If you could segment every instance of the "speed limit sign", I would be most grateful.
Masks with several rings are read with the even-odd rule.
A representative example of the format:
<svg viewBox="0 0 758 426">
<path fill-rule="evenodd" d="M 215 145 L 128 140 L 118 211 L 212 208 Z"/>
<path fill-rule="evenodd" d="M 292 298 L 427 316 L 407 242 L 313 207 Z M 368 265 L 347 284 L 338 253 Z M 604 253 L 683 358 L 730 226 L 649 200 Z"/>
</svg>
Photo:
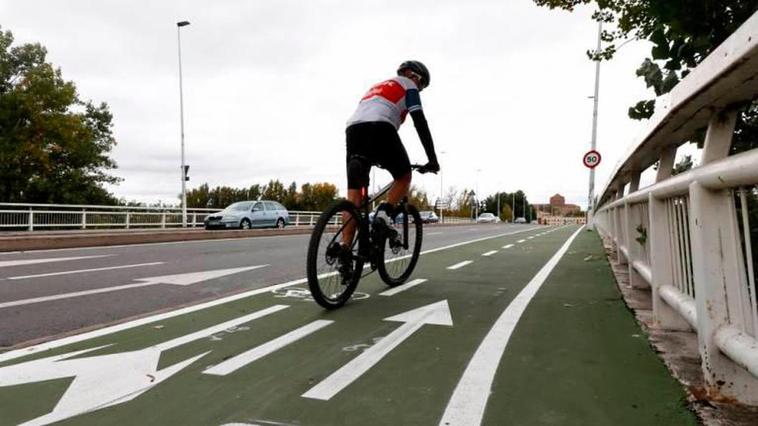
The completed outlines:
<svg viewBox="0 0 758 426">
<path fill-rule="evenodd" d="M 583 160 L 584 165 L 589 168 L 592 169 L 599 165 L 601 161 L 601 156 L 599 152 L 595 150 L 591 150 L 584 155 Z"/>
</svg>

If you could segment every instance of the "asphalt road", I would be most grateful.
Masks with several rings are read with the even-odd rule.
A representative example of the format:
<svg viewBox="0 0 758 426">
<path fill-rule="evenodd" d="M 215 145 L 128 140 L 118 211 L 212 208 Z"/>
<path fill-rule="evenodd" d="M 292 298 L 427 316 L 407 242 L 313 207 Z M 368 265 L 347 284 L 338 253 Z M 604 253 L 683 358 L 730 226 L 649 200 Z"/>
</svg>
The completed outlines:
<svg viewBox="0 0 758 426">
<path fill-rule="evenodd" d="M 572 226 L 554 228 L 498 226 L 430 228 L 423 255 L 409 283 L 390 289 L 374 274 L 363 278 L 351 302 L 336 311 L 325 311 L 311 300 L 302 276 L 302 257 L 306 246 L 301 238 L 219 242 L 76 251 L 75 255 L 118 255 L 88 259 L 100 265 L 130 253 L 126 263 L 172 261 L 147 267 L 151 271 L 108 270 L 102 285 L 148 283 L 142 287 L 8 308 L 24 317 L 15 323 L 24 328 L 36 326 L 41 306 L 76 312 L 82 322 L 90 319 L 79 312 L 102 315 L 117 306 L 143 306 L 172 297 L 178 304 L 244 288 L 244 292 L 0 354 L 0 425 L 169 425 L 427 425 L 450 426 L 503 425 L 695 425 L 696 420 L 683 403 L 685 393 L 654 353 L 620 296 L 597 234 Z M 267 263 L 271 266 L 212 277 L 204 272 L 212 268 L 248 268 Z M 40 253 L 21 258 L 78 257 L 68 252 Z M 47 272 L 70 270 L 63 261 L 46 264 Z M 20 264 L 1 284 L 19 283 Z M 68 274 L 38 278 L 51 279 L 72 279 Z"/>
<path fill-rule="evenodd" d="M 309 235 L 286 236 L 136 245 L 79 249 L 69 249 L 0 254 L 0 349 L 19 346 L 152 313 L 213 299 L 226 295 L 305 278 L 305 259 Z M 425 227 L 423 251 L 484 237 L 530 229 L 530 225 L 483 225 L 433 226 Z M 166 284 L 166 276 L 200 272 L 191 284 Z M 240 271 L 216 278 L 201 273 L 245 267 L 258 268 Z M 152 284 L 143 280 L 156 277 L 165 277 Z"/>
</svg>

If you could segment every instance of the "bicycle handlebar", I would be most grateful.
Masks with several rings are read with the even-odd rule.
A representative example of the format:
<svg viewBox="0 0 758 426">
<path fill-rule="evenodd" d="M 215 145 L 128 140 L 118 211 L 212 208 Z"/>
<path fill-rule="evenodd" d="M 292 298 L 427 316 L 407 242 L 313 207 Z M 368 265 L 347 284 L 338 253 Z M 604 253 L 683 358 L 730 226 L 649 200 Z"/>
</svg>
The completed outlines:
<svg viewBox="0 0 758 426">
<path fill-rule="evenodd" d="M 424 166 L 426 165 L 415 164 L 411 164 L 411 169 L 414 170 L 415 170 L 422 174 L 430 173 L 431 171 L 424 169 Z M 438 172 L 431 172 L 435 174 Z"/>
</svg>

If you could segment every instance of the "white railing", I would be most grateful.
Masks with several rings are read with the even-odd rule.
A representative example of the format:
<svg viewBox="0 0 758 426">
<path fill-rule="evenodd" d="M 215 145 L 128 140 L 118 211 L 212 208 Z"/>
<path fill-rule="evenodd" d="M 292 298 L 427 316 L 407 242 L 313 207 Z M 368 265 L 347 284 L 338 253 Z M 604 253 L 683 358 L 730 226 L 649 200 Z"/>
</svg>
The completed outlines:
<svg viewBox="0 0 758 426">
<path fill-rule="evenodd" d="M 126 229 L 145 228 L 176 228 L 182 226 L 182 213 L 180 208 L 168 207 L 138 207 L 86 205 L 0 203 L 0 231 L 7 230 L 34 230 L 111 229 L 122 228 Z M 290 210 L 288 226 L 314 226 L 320 215 L 321 211 L 294 211 Z M 206 216 L 219 211 L 218 209 L 194 208 L 187 210 L 188 227 L 203 227 Z M 464 223 L 472 223 L 472 218 L 447 217 L 443 218 L 445 224 Z"/>
<path fill-rule="evenodd" d="M 654 322 L 663 329 L 679 330 L 692 329 L 697 333 L 703 372 L 709 395 L 733 398 L 748 404 L 758 405 L 758 312 L 751 230 L 758 227 L 758 223 L 750 223 L 748 211 L 758 209 L 758 148 L 729 156 L 738 111 L 737 107 L 758 98 L 758 17 L 756 13 L 672 90 L 670 94 L 656 101 L 656 114 L 651 120 L 651 129 L 629 152 L 617 167 L 602 194 L 594 215 L 594 225 L 613 248 L 618 262 L 629 267 L 630 286 L 652 289 Z M 699 167 L 674 176 L 672 172 L 677 148 L 691 140 L 700 129 L 707 129 Z M 659 165 L 654 184 L 639 189 L 641 174 L 655 164 Z"/>
</svg>

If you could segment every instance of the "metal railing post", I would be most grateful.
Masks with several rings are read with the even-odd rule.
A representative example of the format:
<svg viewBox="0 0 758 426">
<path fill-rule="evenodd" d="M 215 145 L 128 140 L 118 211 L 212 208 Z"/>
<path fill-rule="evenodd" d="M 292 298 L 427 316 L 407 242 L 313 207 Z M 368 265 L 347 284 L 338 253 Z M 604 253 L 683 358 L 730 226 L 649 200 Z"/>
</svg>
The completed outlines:
<svg viewBox="0 0 758 426">
<path fill-rule="evenodd" d="M 30 207 L 28 218 L 28 231 L 33 231 L 34 229 L 34 212 L 32 208 Z"/>
<path fill-rule="evenodd" d="M 747 319 L 743 315 L 742 303 L 743 281 L 741 260 L 742 254 L 733 194 L 729 189 L 709 190 L 696 181 L 689 186 L 691 211 L 690 220 L 694 284 L 695 288 L 699 347 L 707 392 L 711 397 L 723 396 L 735 398 L 749 404 L 758 404 L 758 379 L 722 353 L 716 340 L 719 330 L 733 325 L 740 329 Z M 727 156 L 730 148 L 736 119 L 736 112 L 714 114 L 709 124 L 702 156 L 702 163 L 707 164 Z"/>
<path fill-rule="evenodd" d="M 161 216 L 161 228 L 166 228 L 166 214 L 165 210 L 163 210 Z"/>
<path fill-rule="evenodd" d="M 125 225 L 126 229 L 129 229 L 130 227 L 130 213 L 127 209 L 125 220 Z"/>
<path fill-rule="evenodd" d="M 86 229 L 87 225 L 87 213 L 85 209 L 82 210 L 81 219 L 81 229 Z"/>
</svg>

